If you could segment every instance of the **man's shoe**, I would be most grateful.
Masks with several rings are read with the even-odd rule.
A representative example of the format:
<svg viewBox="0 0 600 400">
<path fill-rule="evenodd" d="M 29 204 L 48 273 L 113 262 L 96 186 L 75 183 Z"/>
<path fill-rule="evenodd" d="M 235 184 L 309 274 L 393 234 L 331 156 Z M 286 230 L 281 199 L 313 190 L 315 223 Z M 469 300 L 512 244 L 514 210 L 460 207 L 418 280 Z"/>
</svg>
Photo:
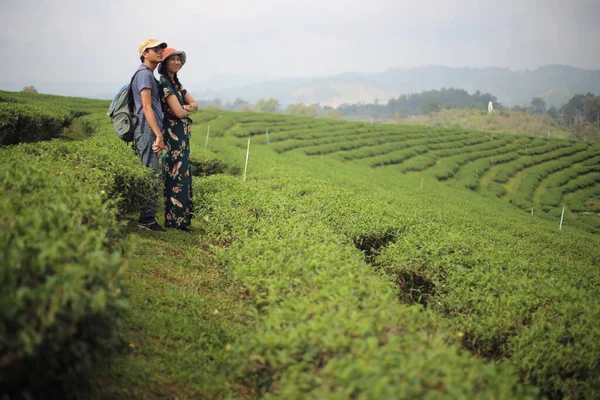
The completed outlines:
<svg viewBox="0 0 600 400">
<path fill-rule="evenodd" d="M 157 232 L 165 232 L 166 230 L 159 224 L 156 221 L 152 220 L 154 221 L 146 222 L 138 222 L 138 227 L 145 229 L 146 229 Z"/>
</svg>

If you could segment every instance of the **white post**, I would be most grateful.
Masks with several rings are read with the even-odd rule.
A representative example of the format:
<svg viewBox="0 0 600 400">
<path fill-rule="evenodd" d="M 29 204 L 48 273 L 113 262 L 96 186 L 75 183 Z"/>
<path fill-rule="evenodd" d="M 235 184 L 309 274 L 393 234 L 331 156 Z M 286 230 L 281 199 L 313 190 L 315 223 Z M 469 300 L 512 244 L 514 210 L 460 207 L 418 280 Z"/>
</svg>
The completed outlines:
<svg viewBox="0 0 600 400">
<path fill-rule="evenodd" d="M 251 140 L 249 137 L 248 142 L 246 157 L 244 173 L 244 177 L 243 179 L 245 182 L 247 174 L 247 169 L 249 156 L 250 144 Z"/>
<path fill-rule="evenodd" d="M 266 137 L 266 143 L 269 144 L 270 144 L 269 136 L 269 132 L 267 128 L 265 131 Z"/>
<path fill-rule="evenodd" d="M 208 142 L 210 129 L 210 125 L 208 125 L 206 138 L 205 147 L 204 149 L 206 150 L 208 147 Z"/>
<path fill-rule="evenodd" d="M 422 190 L 424 178 L 423 177 L 420 185 L 420 190 Z"/>
<path fill-rule="evenodd" d="M 532 206 L 531 211 L 531 216 L 535 215 L 534 214 L 534 209 Z"/>
<path fill-rule="evenodd" d="M 563 206 L 560 222 L 559 229 L 560 231 L 562 228 L 563 220 L 565 208 L 565 206 Z"/>
</svg>

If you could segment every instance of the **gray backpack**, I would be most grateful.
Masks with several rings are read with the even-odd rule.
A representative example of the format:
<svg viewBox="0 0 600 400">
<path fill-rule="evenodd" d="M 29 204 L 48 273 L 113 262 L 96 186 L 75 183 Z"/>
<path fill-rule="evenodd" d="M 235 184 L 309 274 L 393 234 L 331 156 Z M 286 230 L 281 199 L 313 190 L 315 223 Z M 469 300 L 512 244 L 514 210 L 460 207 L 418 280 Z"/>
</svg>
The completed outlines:
<svg viewBox="0 0 600 400">
<path fill-rule="evenodd" d="M 138 72 L 149 68 L 146 66 L 139 68 L 132 77 L 131 82 L 120 89 L 110 105 L 107 114 L 109 117 L 118 137 L 125 142 L 132 142 L 134 138 L 134 132 L 138 123 L 138 119 L 136 114 L 134 111 L 134 100 L 131 88 L 134 79 Z"/>
</svg>

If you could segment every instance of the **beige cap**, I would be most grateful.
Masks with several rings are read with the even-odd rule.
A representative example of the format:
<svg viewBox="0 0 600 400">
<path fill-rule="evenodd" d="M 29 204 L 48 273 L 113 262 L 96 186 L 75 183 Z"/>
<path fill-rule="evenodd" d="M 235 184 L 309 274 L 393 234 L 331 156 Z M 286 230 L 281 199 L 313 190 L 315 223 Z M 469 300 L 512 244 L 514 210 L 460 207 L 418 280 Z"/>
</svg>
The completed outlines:
<svg viewBox="0 0 600 400">
<path fill-rule="evenodd" d="M 167 47 L 167 43 L 165 42 L 161 42 L 153 38 L 152 38 L 145 40 L 139 44 L 138 49 L 139 55 L 141 56 L 145 51 L 147 49 L 159 46 L 163 48 L 163 49 Z"/>
</svg>

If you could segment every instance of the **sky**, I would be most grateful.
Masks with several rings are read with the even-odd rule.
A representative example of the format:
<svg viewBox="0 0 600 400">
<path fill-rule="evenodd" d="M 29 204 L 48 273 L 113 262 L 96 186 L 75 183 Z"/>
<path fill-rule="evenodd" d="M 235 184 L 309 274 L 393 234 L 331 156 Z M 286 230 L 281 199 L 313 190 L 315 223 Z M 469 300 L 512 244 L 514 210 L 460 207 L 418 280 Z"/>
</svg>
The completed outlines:
<svg viewBox="0 0 600 400">
<path fill-rule="evenodd" d="M 245 74 L 275 77 L 299 77 L 326 76 L 346 72 L 380 72 L 390 68 L 409 68 L 430 65 L 485 67 L 507 67 L 513 70 L 533 69 L 550 64 L 564 64 L 587 69 L 600 69 L 600 53 L 597 42 L 600 37 L 600 0 L 507 0 L 501 1 L 447 0 L 397 1 L 387 0 L 143 0 L 0 0 L 3 18 L 0 27 L 0 52 L 9 58 L 0 64 L 0 81 L 95 82 L 102 83 L 127 81 L 139 63 L 137 45 L 145 39 L 153 37 L 186 52 L 188 61 L 179 75 L 188 82 L 203 82 L 216 76 Z"/>
</svg>

